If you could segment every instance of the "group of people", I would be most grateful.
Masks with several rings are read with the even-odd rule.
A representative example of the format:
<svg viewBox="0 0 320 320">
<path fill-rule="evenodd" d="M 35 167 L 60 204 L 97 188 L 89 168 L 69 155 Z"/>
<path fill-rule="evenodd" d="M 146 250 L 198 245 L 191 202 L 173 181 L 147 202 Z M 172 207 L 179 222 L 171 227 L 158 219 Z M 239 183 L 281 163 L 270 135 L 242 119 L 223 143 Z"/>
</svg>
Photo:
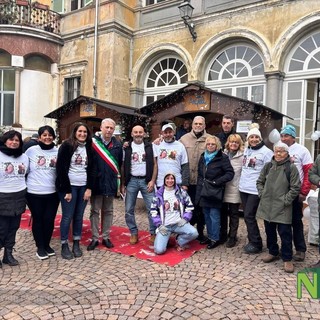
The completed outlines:
<svg viewBox="0 0 320 320">
<path fill-rule="evenodd" d="M 310 189 L 310 181 L 319 187 L 320 181 L 320 157 L 309 173 L 313 162 L 309 151 L 295 141 L 296 132 L 292 124 L 282 128 L 280 141 L 274 145 L 273 152 L 265 145 L 258 124 L 252 124 L 245 140 L 233 130 L 234 120 L 226 114 L 221 121 L 222 132 L 214 136 L 206 133 L 205 117 L 197 116 L 191 121 L 187 119 L 180 131 L 180 139 L 176 140 L 176 126 L 171 122 L 162 123 L 161 137 L 152 143 L 145 140 L 144 126 L 137 125 L 132 128 L 130 142 L 123 145 L 114 137 L 115 123 L 110 117 L 101 122 L 100 133 L 92 136 L 87 124 L 79 123 L 74 126 L 70 137 L 58 148 L 54 145 L 55 133 L 51 126 L 39 127 L 37 144 L 27 148 L 24 154 L 21 133 L 12 130 L 2 135 L 0 145 L 0 201 L 2 209 L 0 213 L 0 249 L 5 248 L 2 262 L 12 266 L 18 264 L 12 253 L 22 214 L 28 204 L 32 218 L 32 231 L 37 249 L 36 256 L 43 261 L 56 253 L 50 245 L 59 202 L 63 210 L 60 225 L 62 258 L 69 259 L 82 256 L 81 241 L 83 216 L 87 203 L 91 203 L 90 216 L 92 239 L 86 250 L 94 250 L 99 244 L 99 227 L 101 214 L 102 245 L 110 249 L 114 246 L 110 238 L 110 231 L 113 221 L 113 197 L 122 194 L 125 200 L 125 220 L 130 232 L 129 244 L 134 245 L 140 240 L 135 215 L 136 200 L 140 191 L 145 203 L 149 224 L 150 240 L 156 254 L 163 254 L 166 250 L 171 234 L 175 234 L 177 250 L 182 251 L 188 247 L 188 243 L 196 238 L 210 250 L 224 243 L 228 249 L 236 246 L 239 221 L 239 208 L 242 204 L 248 239 L 244 249 L 247 254 L 256 254 L 262 251 L 262 240 L 256 217 L 264 219 L 268 253 L 262 259 L 267 263 L 282 257 L 285 272 L 294 272 L 292 260 L 304 261 L 306 246 L 303 233 L 302 214 L 302 203 Z M 73 245 L 71 251 L 68 242 L 71 228 Z M 281 239 L 281 251 L 277 242 L 277 230 Z M 297 251 L 293 255 L 292 241 Z"/>
</svg>

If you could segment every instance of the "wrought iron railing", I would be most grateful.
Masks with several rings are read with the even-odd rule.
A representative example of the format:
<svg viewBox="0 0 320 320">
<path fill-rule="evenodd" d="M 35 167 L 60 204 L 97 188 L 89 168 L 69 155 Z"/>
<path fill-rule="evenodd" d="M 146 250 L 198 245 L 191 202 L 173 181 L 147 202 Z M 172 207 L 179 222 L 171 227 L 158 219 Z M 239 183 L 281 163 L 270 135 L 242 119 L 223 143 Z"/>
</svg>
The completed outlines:
<svg viewBox="0 0 320 320">
<path fill-rule="evenodd" d="M 29 0 L 0 0 L 0 24 L 6 24 L 26 26 L 44 30 L 51 33 L 60 34 L 60 22 L 61 18 L 58 13 L 49 9 L 49 6 L 36 2 L 30 3 Z"/>
</svg>

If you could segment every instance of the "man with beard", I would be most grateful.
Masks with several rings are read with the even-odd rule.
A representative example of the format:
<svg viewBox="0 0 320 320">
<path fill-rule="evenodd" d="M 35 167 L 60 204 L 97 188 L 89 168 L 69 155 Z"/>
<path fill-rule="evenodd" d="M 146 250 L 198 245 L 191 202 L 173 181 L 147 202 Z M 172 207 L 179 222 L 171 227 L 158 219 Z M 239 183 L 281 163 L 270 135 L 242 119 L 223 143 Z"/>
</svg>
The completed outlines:
<svg viewBox="0 0 320 320">
<path fill-rule="evenodd" d="M 157 183 L 157 187 L 161 187 L 164 183 L 164 177 L 169 173 L 173 173 L 176 179 L 176 184 L 182 187 L 182 189 L 187 189 L 189 184 L 189 167 L 188 158 L 186 150 L 184 146 L 181 142 L 175 140 L 175 132 L 173 124 L 169 123 L 162 126 L 162 132 L 161 132 L 163 139 L 159 145 L 154 145 L 157 155 L 158 172 Z"/>
<path fill-rule="evenodd" d="M 198 240 L 203 244 L 207 243 L 207 239 L 204 235 L 204 229 L 205 223 L 203 213 L 201 207 L 196 204 L 195 201 L 198 173 L 198 165 L 201 154 L 205 151 L 206 147 L 206 143 L 205 142 L 207 137 L 212 136 L 206 132 L 205 118 L 201 116 L 197 116 L 193 119 L 192 126 L 192 131 L 182 136 L 179 141 L 185 146 L 187 152 L 189 163 L 190 178 L 189 183 L 188 192 L 194 205 L 194 211 L 193 216 L 190 222 L 193 225 L 197 224 L 197 230 L 199 234 Z"/>
<path fill-rule="evenodd" d="M 124 158 L 122 170 L 122 184 L 121 189 L 123 194 L 125 194 L 125 219 L 131 235 L 130 238 L 130 244 L 133 245 L 138 242 L 138 229 L 135 218 L 135 212 L 136 200 L 140 190 L 145 203 L 149 221 L 150 241 L 153 244 L 155 237 L 155 227 L 153 224 L 150 213 L 150 209 L 154 194 L 154 189 L 157 176 L 157 162 L 155 154 L 153 150 L 152 144 L 148 142 L 144 142 L 145 132 L 143 127 L 139 125 L 132 127 L 131 136 L 133 140 L 129 144 L 124 150 Z"/>
</svg>

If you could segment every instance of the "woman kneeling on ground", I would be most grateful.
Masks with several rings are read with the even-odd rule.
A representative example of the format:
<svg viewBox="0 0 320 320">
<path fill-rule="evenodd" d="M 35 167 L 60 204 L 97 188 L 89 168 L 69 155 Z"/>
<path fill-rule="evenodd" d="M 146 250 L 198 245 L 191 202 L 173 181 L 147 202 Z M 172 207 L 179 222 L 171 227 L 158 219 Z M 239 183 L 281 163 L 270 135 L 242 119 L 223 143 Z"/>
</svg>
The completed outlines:
<svg viewBox="0 0 320 320">
<path fill-rule="evenodd" d="M 151 214 L 154 224 L 157 228 L 156 232 L 156 236 L 154 244 L 154 250 L 156 254 L 163 254 L 166 250 L 168 242 L 172 233 L 177 234 L 177 250 L 182 251 L 186 249 L 188 243 L 198 237 L 198 231 L 189 222 L 192 216 L 193 205 L 189 196 L 186 191 L 182 189 L 176 184 L 176 180 L 173 174 L 170 173 L 165 175 L 164 180 L 164 185 L 158 189 L 151 205 Z"/>
</svg>

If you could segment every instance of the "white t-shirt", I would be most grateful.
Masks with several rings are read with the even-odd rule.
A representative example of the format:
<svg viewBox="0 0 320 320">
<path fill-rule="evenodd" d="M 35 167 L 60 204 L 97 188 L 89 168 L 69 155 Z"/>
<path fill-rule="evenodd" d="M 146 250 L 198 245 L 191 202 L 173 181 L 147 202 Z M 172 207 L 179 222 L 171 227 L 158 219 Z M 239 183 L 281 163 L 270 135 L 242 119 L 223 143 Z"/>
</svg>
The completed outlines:
<svg viewBox="0 0 320 320">
<path fill-rule="evenodd" d="M 25 176 L 28 169 L 29 165 L 28 157 L 24 154 L 16 158 L 12 157 L 0 152 L 0 192 L 5 193 L 18 192 L 24 190 L 26 187 Z"/>
<path fill-rule="evenodd" d="M 131 162 L 131 175 L 134 176 L 145 176 L 146 174 L 146 162 L 145 145 L 144 143 L 138 144 L 134 142 L 133 141 L 131 145 L 132 149 Z"/>
<path fill-rule="evenodd" d="M 163 196 L 164 202 L 165 219 L 164 224 L 166 226 L 175 224 L 179 222 L 181 218 L 180 213 L 180 209 L 179 202 L 176 197 L 175 192 L 175 190 L 164 190 Z"/>
<path fill-rule="evenodd" d="M 159 145 L 155 145 L 156 155 L 157 157 L 158 167 L 157 186 L 159 187 L 164 184 L 164 178 L 166 174 L 171 173 L 175 175 L 176 179 L 176 183 L 180 185 L 182 183 L 181 166 L 184 164 L 188 163 L 188 159 L 187 152 L 184 146 L 181 142 L 177 141 L 170 143 L 163 141 Z"/>
<path fill-rule="evenodd" d="M 57 156 L 58 150 L 56 146 L 48 150 L 44 150 L 38 145 L 31 147 L 27 149 L 25 154 L 28 156 L 30 165 L 29 172 L 27 178 L 27 184 L 28 192 L 34 194 L 51 194 L 56 192 L 55 186 L 56 174 L 56 166 Z"/>
<path fill-rule="evenodd" d="M 87 174 L 86 170 L 88 162 L 86 148 L 85 146 L 78 146 L 71 158 L 71 160 L 68 174 L 70 182 L 71 185 L 76 186 L 85 186 L 87 182 Z"/>
<path fill-rule="evenodd" d="M 273 154 L 272 150 L 271 150 L 264 145 L 261 148 L 257 149 L 246 148 L 244 152 L 242 169 L 239 184 L 239 190 L 242 192 L 251 194 L 258 195 L 258 191 L 256 186 L 256 182 L 259 177 L 261 171 L 265 164 L 271 161 Z"/>
<path fill-rule="evenodd" d="M 295 164 L 299 172 L 300 180 L 302 183 L 304 178 L 303 166 L 308 164 L 312 164 L 313 162 L 311 155 L 308 149 L 300 144 L 296 143 L 293 143 L 289 148 L 289 153 L 291 162 Z"/>
</svg>

